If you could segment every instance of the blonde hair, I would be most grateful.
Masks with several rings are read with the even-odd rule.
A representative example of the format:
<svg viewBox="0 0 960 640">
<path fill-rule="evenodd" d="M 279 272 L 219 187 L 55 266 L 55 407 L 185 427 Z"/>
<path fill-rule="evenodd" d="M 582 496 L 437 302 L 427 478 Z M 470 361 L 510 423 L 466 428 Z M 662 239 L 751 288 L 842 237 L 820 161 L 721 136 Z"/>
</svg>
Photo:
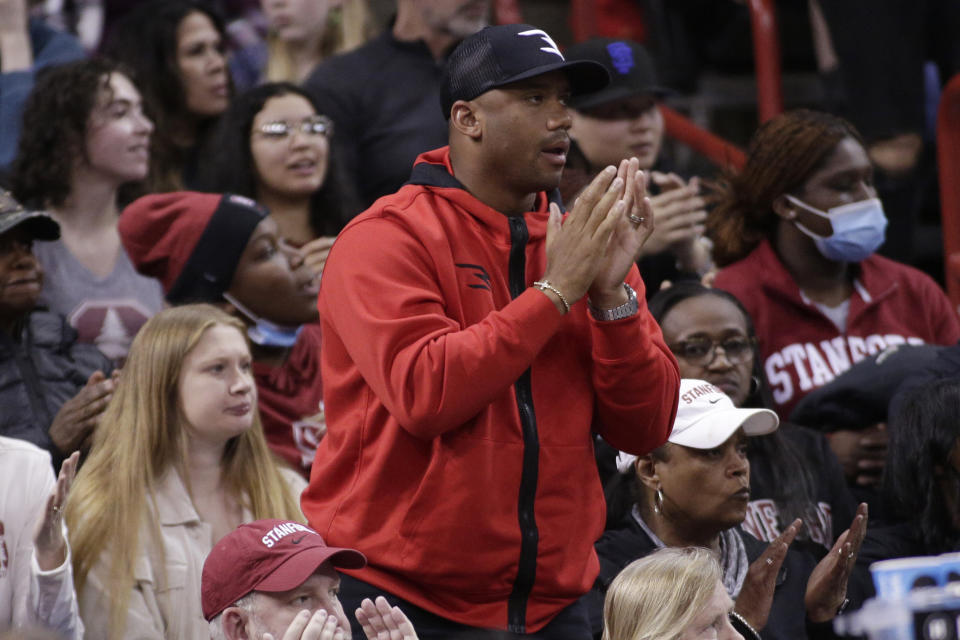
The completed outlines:
<svg viewBox="0 0 960 640">
<path fill-rule="evenodd" d="M 722 575 L 718 562 L 710 550 L 698 547 L 674 548 L 667 547 L 633 562 L 617 575 L 611 584 L 604 602 L 604 628 L 602 640 L 677 640 L 702 610 L 713 595 Z"/>
<path fill-rule="evenodd" d="M 105 580 L 110 593 L 110 638 L 123 638 L 126 610 L 134 584 L 133 567 L 139 549 L 146 544 L 163 551 L 159 525 L 150 505 L 154 503 L 157 482 L 170 468 L 178 472 L 189 490 L 190 484 L 185 464 L 187 443 L 177 390 L 183 361 L 209 328 L 223 324 L 244 333 L 243 323 L 211 305 L 198 304 L 171 308 L 156 314 L 141 328 L 133 342 L 117 388 L 95 431 L 93 446 L 73 485 L 64 514 L 69 528 L 77 593 L 82 594 L 89 573 L 103 553 L 109 552 L 109 572 Z M 254 411 L 253 426 L 227 443 L 221 464 L 228 489 L 255 519 L 271 517 L 303 521 L 299 507 L 266 444 L 258 412 Z M 140 540 L 141 530 L 148 531 L 153 540 Z"/>
<path fill-rule="evenodd" d="M 342 5 L 330 9 L 317 53 L 317 63 L 334 55 L 346 52 L 356 48 L 368 41 L 373 34 L 373 24 L 367 0 L 343 0 Z M 296 77 L 291 57 L 286 43 L 273 32 L 267 35 L 268 56 L 265 75 L 268 82 L 290 82 L 299 84 L 305 79 Z"/>
</svg>

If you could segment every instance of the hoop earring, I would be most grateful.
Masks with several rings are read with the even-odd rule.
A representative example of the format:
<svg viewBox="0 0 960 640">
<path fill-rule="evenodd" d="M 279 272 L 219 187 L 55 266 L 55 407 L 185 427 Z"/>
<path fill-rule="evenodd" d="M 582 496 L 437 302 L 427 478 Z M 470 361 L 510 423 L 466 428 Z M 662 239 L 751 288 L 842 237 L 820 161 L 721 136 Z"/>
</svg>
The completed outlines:
<svg viewBox="0 0 960 640">
<path fill-rule="evenodd" d="M 664 496 L 662 488 L 658 488 L 655 493 L 654 497 L 654 501 L 653 508 L 655 514 L 661 514 L 663 510 L 663 502 Z"/>
<path fill-rule="evenodd" d="M 749 395 L 753 395 L 757 393 L 760 389 L 760 380 L 758 376 L 754 375 L 750 377 Z"/>
</svg>

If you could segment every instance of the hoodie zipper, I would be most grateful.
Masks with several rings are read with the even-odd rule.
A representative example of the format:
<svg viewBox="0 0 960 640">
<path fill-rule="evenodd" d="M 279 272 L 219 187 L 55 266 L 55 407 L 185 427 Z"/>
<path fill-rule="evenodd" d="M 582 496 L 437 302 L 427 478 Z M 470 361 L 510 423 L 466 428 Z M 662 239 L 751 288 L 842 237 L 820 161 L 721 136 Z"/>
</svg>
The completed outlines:
<svg viewBox="0 0 960 640">
<path fill-rule="evenodd" d="M 538 477 L 539 453 L 539 443 L 531 389 L 531 371 L 529 367 L 515 382 L 514 387 L 524 442 L 523 460 L 518 503 L 518 518 L 521 535 L 521 543 L 517 574 L 508 603 L 508 630 L 512 633 L 526 634 L 526 614 L 529 597 L 535 581 L 539 534 L 535 518 L 534 504 Z M 508 269 L 511 298 L 515 299 L 526 290 L 525 251 L 529 236 L 528 229 L 523 218 L 511 216 L 509 220 L 511 244 Z"/>
</svg>

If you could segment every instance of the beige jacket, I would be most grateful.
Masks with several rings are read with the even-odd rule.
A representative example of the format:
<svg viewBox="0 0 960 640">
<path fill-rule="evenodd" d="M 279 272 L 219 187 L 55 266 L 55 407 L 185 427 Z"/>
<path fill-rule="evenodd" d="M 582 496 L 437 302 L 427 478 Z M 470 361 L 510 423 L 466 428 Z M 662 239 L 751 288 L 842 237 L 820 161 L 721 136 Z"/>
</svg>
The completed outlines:
<svg viewBox="0 0 960 640">
<path fill-rule="evenodd" d="M 196 640 L 209 638 L 209 627 L 203 616 L 201 606 L 201 575 L 203 564 L 214 543 L 211 526 L 200 520 L 181 477 L 173 470 L 167 472 L 158 484 L 156 512 L 159 519 L 163 543 L 162 556 L 159 548 L 141 548 L 134 567 L 135 586 L 129 602 L 124 638 L 128 640 Z M 109 568 L 106 552 L 90 572 L 80 598 L 80 612 L 86 631 L 86 639 L 95 640 L 108 639 L 110 593 L 105 588 Z M 282 467 L 281 473 L 297 497 L 306 486 L 306 481 L 294 471 Z M 145 525 L 141 532 L 141 540 L 149 541 L 152 537 Z M 245 510 L 243 516 L 245 522 L 253 520 L 252 514 Z"/>
</svg>

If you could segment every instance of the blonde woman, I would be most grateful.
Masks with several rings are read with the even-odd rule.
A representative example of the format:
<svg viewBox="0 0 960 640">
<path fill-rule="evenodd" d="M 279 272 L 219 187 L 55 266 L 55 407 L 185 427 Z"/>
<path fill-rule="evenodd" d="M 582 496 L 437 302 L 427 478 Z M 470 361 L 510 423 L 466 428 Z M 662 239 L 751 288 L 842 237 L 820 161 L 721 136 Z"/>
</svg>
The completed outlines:
<svg viewBox="0 0 960 640">
<path fill-rule="evenodd" d="M 711 551 L 699 547 L 665 548 L 631 563 L 612 582 L 605 599 L 603 640 L 744 640 L 731 623 L 733 604 L 722 583 L 721 569 Z"/>
<path fill-rule="evenodd" d="M 372 34 L 370 12 L 366 0 L 261 0 L 261 6 L 268 21 L 270 30 L 267 40 L 267 65 L 265 75 L 267 81 L 300 84 L 321 61 L 333 55 L 351 50 L 366 42 Z"/>
<path fill-rule="evenodd" d="M 169 308 L 150 319 L 135 338 L 117 390 L 96 431 L 93 448 L 76 481 L 66 508 L 81 613 L 89 638 L 148 638 L 191 639 L 205 637 L 208 631 L 200 606 L 200 576 L 204 560 L 215 542 L 244 522 L 270 517 L 303 520 L 297 502 L 305 481 L 292 471 L 278 467 L 266 444 L 258 414 L 245 326 L 209 304 Z"/>
</svg>

